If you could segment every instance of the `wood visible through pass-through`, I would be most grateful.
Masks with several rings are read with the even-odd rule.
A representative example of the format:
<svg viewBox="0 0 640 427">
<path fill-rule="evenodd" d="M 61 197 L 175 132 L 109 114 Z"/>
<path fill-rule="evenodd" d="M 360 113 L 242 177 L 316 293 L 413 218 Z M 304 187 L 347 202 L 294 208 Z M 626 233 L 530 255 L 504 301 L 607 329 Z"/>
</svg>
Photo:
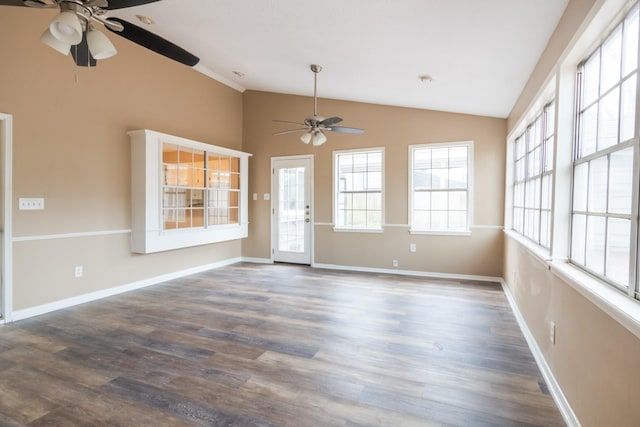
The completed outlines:
<svg viewBox="0 0 640 427">
<path fill-rule="evenodd" d="M 178 426 L 187 425 L 216 426 L 560 426 L 564 424 L 514 318 L 500 284 L 325 270 L 284 264 L 266 265 L 240 263 L 0 327 L 0 426 Z"/>
</svg>

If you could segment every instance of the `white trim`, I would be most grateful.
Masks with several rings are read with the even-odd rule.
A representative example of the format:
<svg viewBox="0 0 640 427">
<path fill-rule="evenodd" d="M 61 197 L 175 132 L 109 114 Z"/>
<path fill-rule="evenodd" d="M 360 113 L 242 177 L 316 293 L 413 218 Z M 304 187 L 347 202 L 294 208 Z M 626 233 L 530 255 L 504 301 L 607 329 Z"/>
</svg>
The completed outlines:
<svg viewBox="0 0 640 427">
<path fill-rule="evenodd" d="M 384 229 L 382 228 L 370 228 L 372 229 L 364 228 L 358 228 L 338 227 L 334 227 L 332 231 L 340 233 L 345 232 L 350 233 L 348 232 L 359 233 L 367 233 L 380 234 L 384 233 Z"/>
<path fill-rule="evenodd" d="M 447 273 L 429 272 L 413 270 L 404 270 L 381 268 L 376 268 L 355 266 L 339 265 L 332 264 L 314 263 L 311 267 L 322 269 L 326 269 L 346 271 L 377 273 L 424 277 L 444 279 L 485 281 L 486 282 L 500 282 L 503 278 L 497 277 L 474 275 L 451 274 Z"/>
<path fill-rule="evenodd" d="M 224 77 L 217 73 L 216 73 L 206 66 L 202 65 L 202 63 L 199 63 L 192 67 L 192 68 L 197 71 L 241 93 L 245 93 L 246 89 L 245 87 L 239 84 L 234 81 Z"/>
<path fill-rule="evenodd" d="M 564 281 L 604 312 L 623 326 L 638 338 L 640 338 L 640 303 L 632 298 L 582 271 L 578 268 L 566 262 L 561 262 L 553 261 L 549 263 L 549 267 L 552 273 Z"/>
<path fill-rule="evenodd" d="M 298 263 L 306 265 L 312 265 L 314 261 L 315 251 L 314 237 L 315 237 L 314 217 L 315 213 L 314 184 L 315 177 L 314 166 L 314 155 L 310 154 L 303 155 L 275 156 L 270 158 L 271 179 L 270 186 L 271 191 L 270 204 L 270 251 L 271 261 L 275 263 L 276 253 L 276 244 L 278 240 L 275 212 L 277 208 L 277 202 L 279 197 L 275 172 L 276 163 L 285 164 L 289 162 L 299 165 L 302 162 L 309 164 L 306 173 L 309 177 L 308 188 L 308 198 L 310 209 L 308 227 L 304 226 L 308 231 L 308 238 L 305 244 L 305 252 L 302 254 L 297 254 L 289 253 L 288 259 L 281 259 L 282 262 L 289 262 Z M 308 251 L 309 257 L 308 264 L 306 257 Z"/>
<path fill-rule="evenodd" d="M 526 323 L 509 288 L 503 279 L 500 279 L 500 283 L 517 322 L 534 357 L 551 395 L 559 409 L 562 416 L 566 424 L 570 427 L 580 427 L 581 425 L 570 404 L 563 393 L 561 388 L 554 375 L 529 328 Z"/>
<path fill-rule="evenodd" d="M 504 230 L 505 227 L 501 225 L 483 225 L 480 224 L 476 225 L 472 225 L 471 224 L 470 229 L 487 229 L 500 230 Z"/>
<path fill-rule="evenodd" d="M 502 225 L 492 225 L 478 224 L 474 224 L 469 227 L 471 229 L 484 229 L 503 230 L 506 228 Z M 382 228 L 410 228 L 410 224 L 383 224 Z M 334 224 L 329 222 L 315 222 L 313 226 L 334 226 Z M 414 233 L 417 234 L 423 234 L 421 233 Z M 433 234 L 432 232 L 427 234 Z M 341 230 L 343 229 L 338 229 Z"/>
<path fill-rule="evenodd" d="M 127 234 L 131 234 L 131 229 L 124 229 L 122 230 L 112 230 L 96 231 L 84 232 L 70 233 L 60 234 L 44 235 L 22 236 L 17 236 L 12 239 L 13 242 L 32 241 L 60 239 L 70 238 L 89 237 L 110 235 Z"/>
<path fill-rule="evenodd" d="M 338 179 L 339 172 L 338 165 L 340 156 L 347 154 L 360 154 L 381 153 L 381 185 L 380 189 L 381 201 L 381 223 L 384 224 L 385 218 L 385 160 L 385 147 L 374 147 L 370 148 L 355 149 L 341 150 L 337 150 L 333 151 L 333 160 L 332 187 L 333 191 L 332 198 L 332 220 L 335 225 L 338 211 L 338 205 L 337 200 L 340 193 Z M 345 231 L 350 232 L 364 232 L 383 233 L 383 228 L 352 228 L 348 226 L 334 226 L 334 231 L 341 232 Z M 369 164 L 367 159 L 367 170 Z"/>
<path fill-rule="evenodd" d="M 72 297 L 37 306 L 19 310 L 13 312 L 13 321 L 21 320 L 58 310 L 74 306 L 138 289 L 162 283 L 170 280 L 214 269 L 226 266 L 240 262 L 241 258 L 237 257 L 204 265 L 149 278 L 127 284 Z"/>
<path fill-rule="evenodd" d="M 1 277 L 2 282 L 1 289 L 2 293 L 1 297 L 2 309 L 0 322 L 5 323 L 13 321 L 13 261 L 12 222 L 12 153 L 13 135 L 12 116 L 7 114 L 0 113 L 0 121 L 4 122 L 4 133 L 0 138 L 3 144 L 0 148 L 3 150 L 2 157 L 3 160 L 2 169 L 4 185 L 2 191 L 4 224 L 2 224 L 3 229 Z"/>
<path fill-rule="evenodd" d="M 262 264 L 273 264 L 274 262 L 272 259 L 266 258 L 243 257 L 242 257 L 241 258 L 241 262 L 253 263 Z"/>
<path fill-rule="evenodd" d="M 429 235 L 452 236 L 471 236 L 472 234 L 471 230 L 463 230 L 459 231 L 451 230 L 409 230 L 409 233 L 413 235 Z"/>
<path fill-rule="evenodd" d="M 464 140 L 462 141 L 456 141 L 414 144 L 408 146 L 408 221 L 411 227 L 413 227 L 413 219 L 414 211 L 413 206 L 414 184 L 413 180 L 414 176 L 414 162 L 416 150 L 423 149 L 462 147 L 467 148 L 467 186 L 464 190 L 467 196 L 467 212 L 466 225 L 468 229 L 474 220 L 474 165 L 475 161 L 474 148 L 474 140 Z M 411 229 L 410 233 L 425 232 L 428 234 L 433 234 L 433 230 L 427 230 Z M 446 234 L 439 231 L 435 231 L 435 234 Z M 454 230 L 451 234 L 461 234 Z M 461 189 L 449 189 L 452 190 L 463 190 Z"/>
<path fill-rule="evenodd" d="M 549 259 L 548 254 L 536 249 L 534 245 L 519 237 L 517 233 L 505 229 L 506 235 L 524 247 L 533 258 L 574 289 L 640 339 L 640 303 L 623 293 L 584 272 L 580 269 L 568 263 L 566 259 L 556 258 Z"/>
</svg>

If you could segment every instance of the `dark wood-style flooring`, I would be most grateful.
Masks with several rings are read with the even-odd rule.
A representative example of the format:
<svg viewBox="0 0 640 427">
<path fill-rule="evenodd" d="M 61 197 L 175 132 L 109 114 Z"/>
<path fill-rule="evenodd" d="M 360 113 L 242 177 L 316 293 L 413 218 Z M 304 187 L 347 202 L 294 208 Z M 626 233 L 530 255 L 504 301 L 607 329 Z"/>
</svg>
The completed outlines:
<svg viewBox="0 0 640 427">
<path fill-rule="evenodd" d="M 240 426 L 553 426 L 564 425 L 510 309 L 499 284 L 319 270 L 301 266 L 237 264 L 0 327 L 0 426 L 175 426 L 179 425 Z"/>
</svg>

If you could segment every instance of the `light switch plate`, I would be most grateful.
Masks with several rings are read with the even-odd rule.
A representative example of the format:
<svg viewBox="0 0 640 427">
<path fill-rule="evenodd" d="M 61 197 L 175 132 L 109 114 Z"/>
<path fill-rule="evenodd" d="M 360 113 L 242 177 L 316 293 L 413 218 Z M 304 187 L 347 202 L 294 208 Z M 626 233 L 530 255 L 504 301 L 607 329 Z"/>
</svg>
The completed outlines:
<svg viewBox="0 0 640 427">
<path fill-rule="evenodd" d="M 19 198 L 19 210 L 44 210 L 44 198 Z"/>
</svg>

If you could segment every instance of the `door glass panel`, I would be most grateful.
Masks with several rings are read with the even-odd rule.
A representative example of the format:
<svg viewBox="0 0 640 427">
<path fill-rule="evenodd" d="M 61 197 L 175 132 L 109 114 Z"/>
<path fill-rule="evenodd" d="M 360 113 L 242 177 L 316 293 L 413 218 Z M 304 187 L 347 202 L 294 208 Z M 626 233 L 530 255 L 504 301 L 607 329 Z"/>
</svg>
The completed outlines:
<svg viewBox="0 0 640 427">
<path fill-rule="evenodd" d="M 305 176 L 305 167 L 279 168 L 278 211 L 278 249 L 281 251 L 303 253 L 305 249 L 305 208 L 304 204 Z"/>
</svg>

